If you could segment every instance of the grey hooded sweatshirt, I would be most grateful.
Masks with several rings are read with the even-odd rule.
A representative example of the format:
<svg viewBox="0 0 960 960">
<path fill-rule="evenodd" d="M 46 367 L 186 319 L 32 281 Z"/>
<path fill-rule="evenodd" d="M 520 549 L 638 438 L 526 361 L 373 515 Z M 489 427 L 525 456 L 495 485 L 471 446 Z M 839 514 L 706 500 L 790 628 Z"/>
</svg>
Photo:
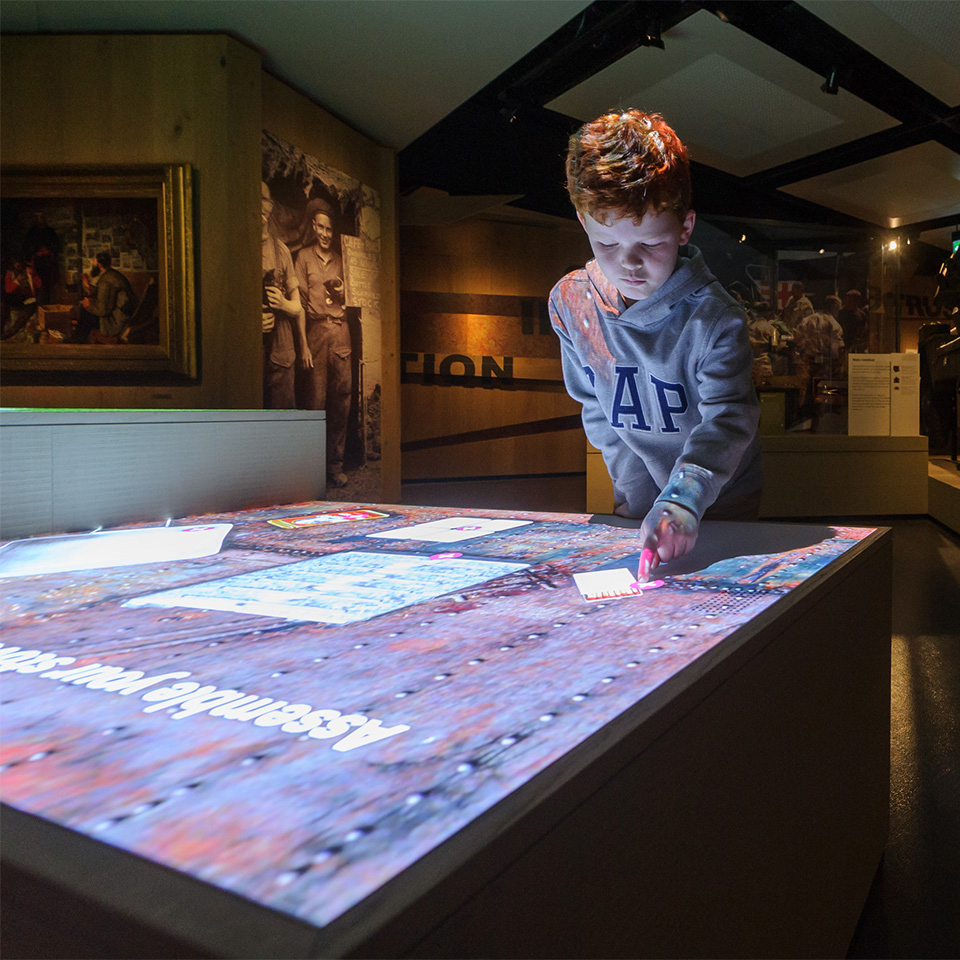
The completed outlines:
<svg viewBox="0 0 960 960">
<path fill-rule="evenodd" d="M 616 288 L 605 277 L 594 260 L 560 280 L 550 294 L 549 309 L 552 325 L 560 338 L 564 379 L 569 395 L 582 404 L 582 420 L 587 437 L 602 453 L 613 482 L 618 514 L 642 519 L 657 501 L 672 501 L 688 508 L 700 519 L 708 507 L 757 493 L 763 485 L 758 431 L 759 406 L 751 379 L 752 357 L 743 310 L 711 274 L 697 248 L 687 244 L 671 277 L 650 297 L 627 306 Z"/>
</svg>

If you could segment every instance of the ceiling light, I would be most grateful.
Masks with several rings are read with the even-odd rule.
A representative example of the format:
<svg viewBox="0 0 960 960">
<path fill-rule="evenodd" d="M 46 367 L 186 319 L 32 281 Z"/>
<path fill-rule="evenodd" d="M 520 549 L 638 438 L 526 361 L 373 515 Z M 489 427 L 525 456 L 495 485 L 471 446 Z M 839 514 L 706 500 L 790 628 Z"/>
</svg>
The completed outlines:
<svg viewBox="0 0 960 960">
<path fill-rule="evenodd" d="M 512 102 L 508 101 L 500 107 L 499 112 L 500 116 L 509 123 L 513 123 L 517 119 L 517 115 L 519 111 L 519 106 Z"/>
<path fill-rule="evenodd" d="M 891 251 L 895 251 L 898 246 L 897 240 L 890 240 L 887 248 Z"/>
<path fill-rule="evenodd" d="M 654 13 L 643 12 L 643 18 L 639 26 L 642 38 L 640 42 L 642 45 L 658 47 L 660 49 L 664 49 L 664 44 L 661 36 L 662 30 L 660 14 L 654 9 Z"/>
<path fill-rule="evenodd" d="M 837 68 L 833 68 L 828 76 L 820 88 L 822 92 L 832 95 L 837 95 L 840 87 L 840 83 Z"/>
<path fill-rule="evenodd" d="M 822 255 L 823 254 L 825 253 L 825 248 L 820 248 L 818 252 Z"/>
</svg>

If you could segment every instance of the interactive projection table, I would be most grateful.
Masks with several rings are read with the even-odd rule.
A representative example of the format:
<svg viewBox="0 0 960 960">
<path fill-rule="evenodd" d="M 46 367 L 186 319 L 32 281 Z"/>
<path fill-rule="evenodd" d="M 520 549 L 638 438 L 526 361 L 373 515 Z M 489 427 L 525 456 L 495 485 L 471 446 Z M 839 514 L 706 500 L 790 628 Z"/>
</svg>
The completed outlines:
<svg viewBox="0 0 960 960">
<path fill-rule="evenodd" d="M 71 537 L 17 541 L 0 548 L 3 845 L 5 921 L 121 956 L 137 941 L 148 956 L 442 956 L 843 955 L 884 846 L 887 824 L 889 718 L 890 532 L 804 525 L 705 523 L 694 553 L 659 570 L 662 586 L 631 590 L 640 545 L 637 531 L 572 515 L 312 502 Z"/>
</svg>

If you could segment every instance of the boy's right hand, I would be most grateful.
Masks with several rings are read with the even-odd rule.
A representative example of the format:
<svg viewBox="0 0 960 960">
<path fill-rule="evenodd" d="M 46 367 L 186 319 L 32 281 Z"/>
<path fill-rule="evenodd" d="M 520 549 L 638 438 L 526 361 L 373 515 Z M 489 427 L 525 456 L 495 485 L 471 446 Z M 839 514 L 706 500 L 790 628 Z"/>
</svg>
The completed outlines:
<svg viewBox="0 0 960 960">
<path fill-rule="evenodd" d="M 697 538 L 699 523 L 696 515 L 682 505 L 666 502 L 657 502 L 642 521 L 641 530 L 642 543 L 637 580 L 642 583 L 648 582 L 651 574 L 661 562 L 666 562 L 686 554 L 694 545 Z"/>
</svg>

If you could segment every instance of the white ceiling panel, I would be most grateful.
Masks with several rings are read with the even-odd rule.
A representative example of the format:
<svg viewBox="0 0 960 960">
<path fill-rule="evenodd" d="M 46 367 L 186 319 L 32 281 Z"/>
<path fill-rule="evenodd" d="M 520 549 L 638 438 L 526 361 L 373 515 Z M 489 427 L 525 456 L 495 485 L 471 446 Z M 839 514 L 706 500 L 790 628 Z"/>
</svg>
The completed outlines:
<svg viewBox="0 0 960 960">
<path fill-rule="evenodd" d="M 701 144 L 710 143 L 710 156 L 745 161 L 762 153 L 792 144 L 799 138 L 818 137 L 843 122 L 840 118 L 717 53 L 710 53 L 642 91 L 633 92 L 625 98 L 627 103 L 652 103 L 680 133 L 682 139 Z M 711 160 L 702 149 L 695 158 L 712 164 Z M 699 91 L 694 99 L 690 95 L 690 90 Z"/>
<path fill-rule="evenodd" d="M 930 93 L 950 106 L 960 105 L 960 3 L 955 0 L 831 0 L 798 0 L 800 5 Z"/>
<path fill-rule="evenodd" d="M 549 103 L 548 107 L 588 121 L 610 108 L 631 107 L 662 112 L 687 145 L 695 159 L 742 177 L 895 126 L 896 120 L 842 90 L 834 97 L 819 90 L 824 79 L 706 11 L 701 10 L 664 35 L 665 49 L 641 48 Z"/>
<path fill-rule="evenodd" d="M 889 228 L 942 216 L 954 210 L 960 215 L 960 156 L 937 143 L 926 143 L 781 188 L 785 192 Z"/>
</svg>

